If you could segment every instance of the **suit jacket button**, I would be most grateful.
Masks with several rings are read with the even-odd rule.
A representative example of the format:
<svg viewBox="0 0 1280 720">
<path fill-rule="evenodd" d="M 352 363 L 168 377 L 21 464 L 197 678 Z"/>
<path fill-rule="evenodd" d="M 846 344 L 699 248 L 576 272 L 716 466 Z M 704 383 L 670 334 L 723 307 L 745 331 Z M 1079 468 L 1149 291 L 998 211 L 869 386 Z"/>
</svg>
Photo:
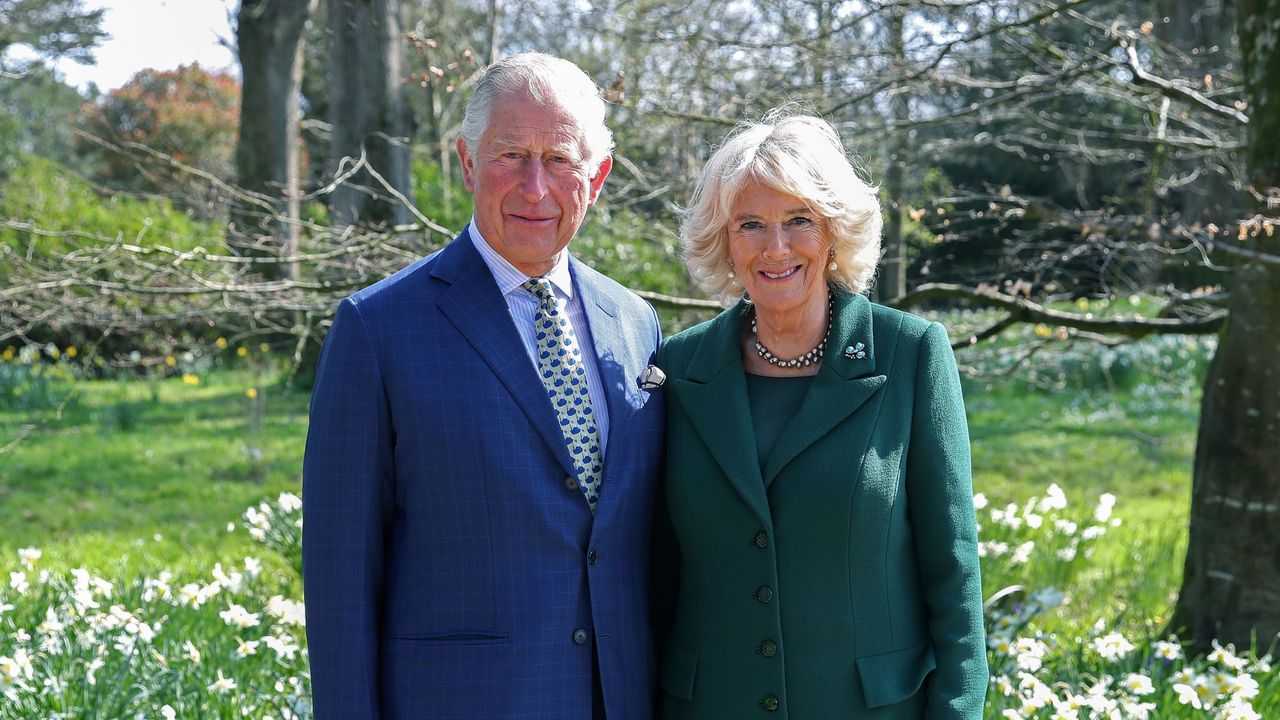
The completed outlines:
<svg viewBox="0 0 1280 720">
<path fill-rule="evenodd" d="M 754 536 L 753 544 L 760 549 L 764 549 L 768 547 L 768 538 L 766 533 L 762 530 Z"/>
<path fill-rule="evenodd" d="M 779 701 L 775 696 L 767 695 L 759 701 L 759 706 L 768 712 L 775 712 L 779 707 Z"/>
<path fill-rule="evenodd" d="M 589 565 L 593 566 L 597 564 L 598 557 L 595 549 L 590 549 L 587 554 L 587 560 Z"/>
<path fill-rule="evenodd" d="M 776 643 L 770 640 L 765 640 L 760 646 L 758 651 L 766 657 L 774 657 L 777 652 L 777 647 Z"/>
<path fill-rule="evenodd" d="M 573 477 L 566 477 L 564 480 L 564 484 L 567 489 L 574 490 L 578 490 L 578 485 L 577 480 Z"/>
<path fill-rule="evenodd" d="M 773 599 L 774 593 L 772 589 L 769 586 L 765 585 L 759 588 L 755 593 L 755 597 L 760 603 L 765 604 L 769 603 Z"/>
<path fill-rule="evenodd" d="M 585 629 L 579 628 L 574 631 L 572 637 L 574 643 L 578 645 L 582 645 L 586 643 L 589 635 Z"/>
</svg>

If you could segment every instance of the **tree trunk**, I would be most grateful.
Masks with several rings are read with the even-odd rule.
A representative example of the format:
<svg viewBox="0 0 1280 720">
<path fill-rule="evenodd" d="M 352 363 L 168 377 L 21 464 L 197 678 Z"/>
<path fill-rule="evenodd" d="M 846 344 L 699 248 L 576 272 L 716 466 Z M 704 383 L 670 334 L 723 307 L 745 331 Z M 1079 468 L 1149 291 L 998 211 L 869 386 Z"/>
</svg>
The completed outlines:
<svg viewBox="0 0 1280 720">
<path fill-rule="evenodd" d="M 329 0 L 329 20 L 331 31 L 331 159 L 336 164 L 349 157 L 348 163 L 364 155 L 369 166 L 390 186 L 391 190 L 366 170 L 362 170 L 335 189 L 329 201 L 334 224 L 407 224 L 411 214 L 395 193 L 411 199 L 410 152 L 413 125 L 403 77 L 402 0 Z"/>
<path fill-rule="evenodd" d="M 883 240 L 880 276 L 877 292 L 881 303 L 900 297 L 906 293 L 906 246 L 903 229 L 904 168 L 908 146 L 908 131 L 903 127 L 909 118 L 907 99 L 900 91 L 892 90 L 889 101 L 893 128 L 885 179 L 885 187 L 887 194 L 887 215 Z M 900 73 L 905 73 L 906 61 L 904 38 L 905 27 L 903 10 L 896 8 L 890 11 L 888 29 L 891 56 Z"/>
<path fill-rule="evenodd" d="M 486 54 L 487 63 L 490 64 L 496 63 L 500 57 L 500 9 L 498 0 L 489 0 L 488 15 L 489 29 L 488 46 L 488 50 Z"/>
<path fill-rule="evenodd" d="M 302 76 L 302 35 L 307 19 L 314 10 L 317 0 L 243 0 L 237 15 L 237 46 L 242 69 L 242 96 L 240 126 L 235 159 L 239 187 L 260 197 L 262 204 L 236 199 L 232 205 L 228 245 L 239 254 L 263 257 L 294 256 L 298 247 L 299 98 Z M 256 268 L 265 278 L 297 278 L 297 264 L 262 263 Z"/>
<path fill-rule="evenodd" d="M 1238 267 L 1232 282 L 1230 316 L 1207 375 L 1201 411 L 1193 484 L 1189 543 L 1182 587 L 1173 621 L 1174 630 L 1184 630 L 1202 648 L 1215 639 L 1247 648 L 1255 637 L 1260 648 L 1267 648 L 1280 629 L 1280 436 L 1280 264 L 1245 263 Z M 1239 0 L 1237 19 L 1249 116 L 1247 155 L 1253 190 L 1266 199 L 1261 210 L 1273 216 L 1280 205 L 1280 101 L 1280 0 Z M 1280 234 L 1261 233 L 1245 242 L 1253 250 L 1280 255 Z"/>
</svg>

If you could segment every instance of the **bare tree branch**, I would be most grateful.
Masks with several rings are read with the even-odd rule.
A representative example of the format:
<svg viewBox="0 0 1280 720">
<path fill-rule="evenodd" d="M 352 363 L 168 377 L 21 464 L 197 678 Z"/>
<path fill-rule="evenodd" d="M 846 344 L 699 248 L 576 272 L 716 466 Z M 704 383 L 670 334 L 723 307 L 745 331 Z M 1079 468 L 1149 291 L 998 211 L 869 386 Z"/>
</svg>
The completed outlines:
<svg viewBox="0 0 1280 720">
<path fill-rule="evenodd" d="M 934 283 L 921 286 L 901 297 L 885 303 L 891 307 L 906 309 L 939 299 L 957 300 L 973 306 L 997 308 L 1020 314 L 1022 321 L 1063 326 L 1085 331 L 1138 338 L 1154 334 L 1209 334 L 1218 332 L 1226 317 L 1226 312 L 1219 312 L 1198 319 L 1146 318 L 1136 316 L 1125 318 L 1100 318 L 1087 314 L 1070 313 L 1044 307 L 1027 299 L 989 290 L 944 283 Z"/>
</svg>

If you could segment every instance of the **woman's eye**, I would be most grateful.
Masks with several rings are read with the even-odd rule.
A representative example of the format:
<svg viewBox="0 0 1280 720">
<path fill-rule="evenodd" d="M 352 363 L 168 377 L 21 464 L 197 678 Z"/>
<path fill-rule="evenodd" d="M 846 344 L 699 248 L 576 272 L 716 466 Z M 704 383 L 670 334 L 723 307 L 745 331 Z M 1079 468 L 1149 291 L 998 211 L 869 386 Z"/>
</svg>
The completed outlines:
<svg viewBox="0 0 1280 720">
<path fill-rule="evenodd" d="M 740 230 L 755 230 L 763 227 L 761 223 L 757 221 L 746 221 L 740 225 Z"/>
<path fill-rule="evenodd" d="M 813 222 L 810 218 L 802 216 L 797 216 L 799 217 L 792 218 L 790 222 L 793 226 L 797 226 L 802 227 L 810 225 Z"/>
</svg>

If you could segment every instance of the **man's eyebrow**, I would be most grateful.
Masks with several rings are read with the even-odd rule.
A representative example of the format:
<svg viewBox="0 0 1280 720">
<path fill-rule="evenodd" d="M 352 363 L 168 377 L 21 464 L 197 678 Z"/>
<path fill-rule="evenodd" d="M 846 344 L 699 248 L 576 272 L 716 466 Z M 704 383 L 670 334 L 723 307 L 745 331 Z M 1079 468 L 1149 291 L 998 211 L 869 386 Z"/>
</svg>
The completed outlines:
<svg viewBox="0 0 1280 720">
<path fill-rule="evenodd" d="M 557 154 L 564 155 L 574 159 L 581 159 L 581 154 L 580 149 L 577 143 L 571 142 L 565 142 L 561 143 L 555 143 L 548 147 L 547 152 Z"/>
</svg>

